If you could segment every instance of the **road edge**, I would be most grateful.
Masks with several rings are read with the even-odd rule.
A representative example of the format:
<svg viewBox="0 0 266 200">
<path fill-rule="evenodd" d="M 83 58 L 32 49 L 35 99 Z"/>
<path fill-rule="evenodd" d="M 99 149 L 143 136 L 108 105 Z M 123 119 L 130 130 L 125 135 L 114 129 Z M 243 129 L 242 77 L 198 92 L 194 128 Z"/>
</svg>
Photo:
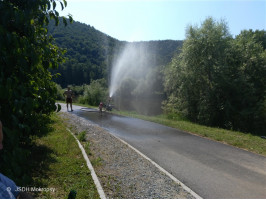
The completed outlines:
<svg viewBox="0 0 266 200">
<path fill-rule="evenodd" d="M 182 186 L 182 188 L 192 195 L 194 198 L 199 199 L 204 199 L 196 193 L 190 188 L 183 183 L 171 174 L 166 170 L 163 168 L 158 164 L 148 157 L 135 148 L 125 141 L 118 137 L 110 133 L 111 135 L 126 145 L 151 163 L 170 178 L 176 183 Z"/>
<path fill-rule="evenodd" d="M 91 175 L 95 184 L 96 188 L 101 199 L 107 199 L 103 189 L 99 180 L 91 163 L 82 145 L 77 138 L 70 130 L 70 129 L 67 128 L 66 130 L 71 133 L 71 134 L 75 139 L 77 142 L 80 149 L 85 160 L 87 164 L 87 166 L 91 173 Z"/>
<path fill-rule="evenodd" d="M 203 199 L 202 197 L 195 192 L 190 188 L 183 183 L 162 167 L 154 161 L 145 155 L 135 148 L 125 141 L 109 132 L 108 133 L 126 145 L 137 153 L 141 156 L 147 160 L 162 172 L 165 174 L 176 183 L 180 185 L 186 191 L 191 194 L 194 198 L 199 199 Z M 91 164 L 92 169 L 91 173 L 93 171 L 99 184 L 99 190 L 97 188 L 99 195 L 100 195 L 99 191 L 102 191 L 104 196 L 103 198 L 100 196 L 103 199 L 106 199 L 104 192 L 101 185 L 93 168 Z M 68 129 L 68 130 L 74 137 L 77 141 L 79 145 L 81 148 L 82 154 L 83 152 L 87 155 L 83 147 L 73 133 Z M 88 158 L 87 156 L 87 158 L 90 164 L 90 162 Z M 87 161 L 85 157 L 83 158 Z M 95 182 L 96 188 L 97 186 Z M 94 181 L 94 176 L 93 179 Z M 82 150 L 83 148 L 83 151 Z"/>
</svg>

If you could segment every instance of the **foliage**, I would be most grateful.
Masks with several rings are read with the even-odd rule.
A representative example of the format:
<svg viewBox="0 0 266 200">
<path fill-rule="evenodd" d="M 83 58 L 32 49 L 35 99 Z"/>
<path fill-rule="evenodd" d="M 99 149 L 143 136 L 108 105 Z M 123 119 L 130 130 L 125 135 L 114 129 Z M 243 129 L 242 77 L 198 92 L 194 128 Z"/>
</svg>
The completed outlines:
<svg viewBox="0 0 266 200">
<path fill-rule="evenodd" d="M 79 102 L 83 104 L 87 104 L 95 106 L 98 106 L 100 102 L 101 102 L 105 103 L 108 98 L 108 93 L 105 79 L 98 79 L 100 80 L 96 80 L 92 81 L 90 85 L 86 85 L 84 86 L 85 88 L 83 96 L 80 96 L 79 101 Z"/>
<path fill-rule="evenodd" d="M 262 45 L 262 41 L 257 41 L 257 34 L 262 32 L 249 32 L 248 36 L 246 31 L 242 31 L 240 35 L 238 35 L 234 41 L 233 46 L 233 50 L 236 54 L 235 59 L 231 64 L 236 67 L 227 72 L 235 78 L 227 79 L 222 81 L 231 81 L 233 90 L 229 87 L 229 91 L 227 90 L 225 95 L 232 95 L 228 92 L 234 92 L 234 87 L 237 87 L 237 89 L 233 95 L 233 98 L 229 102 L 233 110 L 230 110 L 233 115 L 230 118 L 234 126 L 239 128 L 244 131 L 250 131 L 258 133 L 262 135 L 266 130 L 266 50 Z M 266 40 L 266 31 L 264 31 L 264 38 L 260 38 Z"/>
<path fill-rule="evenodd" d="M 51 122 L 48 127 L 47 135 L 33 138 L 32 156 L 28 160 L 30 167 L 27 172 L 30 172 L 30 176 L 34 179 L 27 185 L 22 186 L 46 188 L 55 188 L 55 192 L 50 191 L 34 192 L 35 199 L 62 199 L 67 198 L 71 190 L 77 191 L 77 199 L 94 199 L 99 198 L 99 196 L 93 180 L 90 174 L 90 170 L 88 169 L 85 161 L 75 139 L 66 129 L 67 123 L 64 117 L 57 114 L 52 114 L 51 118 Z"/>
<path fill-rule="evenodd" d="M 85 88 L 85 84 L 80 86 L 72 85 L 68 85 L 69 88 L 70 86 L 70 88 L 74 94 L 74 97 L 78 97 L 79 95 L 83 95 Z"/>
<path fill-rule="evenodd" d="M 61 64 L 58 69 L 52 71 L 55 73 L 60 73 L 61 75 L 55 81 L 63 87 L 67 87 L 67 85 L 77 85 L 90 84 L 92 80 L 104 78 L 109 81 L 109 76 L 114 60 L 129 43 L 120 41 L 109 36 L 97 30 L 92 26 L 74 21 L 74 23 L 65 27 L 61 22 L 57 27 L 50 25 L 48 26 L 49 34 L 53 35 L 56 45 L 67 50 L 66 55 L 66 62 Z M 166 41 L 133 42 L 129 44 L 139 46 L 145 46 L 147 50 L 147 56 L 155 58 L 157 65 L 158 66 L 167 64 L 171 59 L 178 46 L 182 46 L 182 41 L 164 40 Z"/>
<path fill-rule="evenodd" d="M 77 102 L 78 98 L 82 95 L 83 95 L 85 88 L 86 85 L 85 84 L 80 86 L 72 85 L 68 85 L 73 93 L 72 99 L 73 97 L 73 102 Z M 63 95 L 66 90 L 67 92 L 67 88 L 62 89 L 62 88 L 59 84 L 55 84 L 57 85 L 57 95 L 56 100 L 63 101 L 65 100 L 65 96 Z"/>
<path fill-rule="evenodd" d="M 86 131 L 83 131 L 79 133 L 78 136 L 79 141 L 85 142 L 86 140 L 86 133 L 87 135 Z"/>
<path fill-rule="evenodd" d="M 56 100 L 62 100 L 60 101 L 65 100 L 64 96 L 63 95 L 64 91 L 60 85 L 58 84 L 56 84 L 56 92 L 57 90 L 56 96 Z"/>
<path fill-rule="evenodd" d="M 24 149 L 31 143 L 31 135 L 39 134 L 44 126 L 46 117 L 55 110 L 55 106 L 56 86 L 51 81 L 52 76 L 48 69 L 57 67 L 59 62 L 63 61 L 62 52 L 59 48 L 51 43 L 52 37 L 47 36 L 47 29 L 43 26 L 48 24 L 50 19 L 54 19 L 58 24 L 58 13 L 56 9 L 57 4 L 61 5 L 62 10 L 66 5 L 66 1 L 44 0 L 40 1 L 30 0 L 2 0 L 0 3 L 0 11 L 1 15 L 0 22 L 0 98 L 0 118 L 3 124 L 4 140 L 4 150 L 1 152 L 0 169 L 4 174 L 16 180 L 20 183 L 27 181 L 27 177 L 23 176 L 24 172 L 27 168 L 26 160 L 30 153 Z"/>
<path fill-rule="evenodd" d="M 190 26 L 187 30 L 186 38 L 180 55 L 175 56 L 171 63 L 165 68 L 165 79 L 164 83 L 166 92 L 168 97 L 164 104 L 164 110 L 168 113 L 172 112 L 181 114 L 191 120 L 202 124 L 227 128 L 262 134 L 265 129 L 266 119 L 265 115 L 266 69 L 266 55 L 261 42 L 257 41 L 261 38 L 261 32 L 244 31 L 234 39 L 230 35 L 225 21 L 216 22 L 211 18 L 207 18 L 203 23 L 201 27 L 194 27 Z"/>
<path fill-rule="evenodd" d="M 55 38 L 55 44 L 58 46 L 67 50 L 66 55 L 66 62 L 61 64 L 59 68 L 52 71 L 55 73 L 60 73 L 61 75 L 55 81 L 63 87 L 67 87 L 67 85 L 76 85 L 89 84 L 93 80 L 100 79 L 107 76 L 107 66 L 111 56 L 117 40 L 97 30 L 93 27 L 88 25 L 77 22 L 73 22 L 75 23 L 65 26 L 61 23 L 57 27 L 50 25 L 48 26 L 49 34 Z M 63 19 L 58 19 L 61 21 Z"/>
</svg>

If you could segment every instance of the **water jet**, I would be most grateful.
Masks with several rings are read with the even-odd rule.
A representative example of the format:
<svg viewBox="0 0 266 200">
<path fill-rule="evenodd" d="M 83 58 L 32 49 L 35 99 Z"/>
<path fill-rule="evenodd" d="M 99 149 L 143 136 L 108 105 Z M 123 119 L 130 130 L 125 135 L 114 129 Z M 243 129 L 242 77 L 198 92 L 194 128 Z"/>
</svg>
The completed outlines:
<svg viewBox="0 0 266 200">
<path fill-rule="evenodd" d="M 132 43 L 126 43 L 123 49 L 114 60 L 111 71 L 109 91 L 109 96 L 115 100 L 116 104 L 115 106 L 121 109 L 139 111 L 147 113 L 144 109 L 151 109 L 149 103 L 149 102 L 154 101 L 154 96 L 150 96 L 155 92 L 154 86 L 154 82 L 158 79 L 156 78 L 157 72 L 156 59 L 154 47 L 149 49 L 149 42 L 136 42 Z"/>
</svg>

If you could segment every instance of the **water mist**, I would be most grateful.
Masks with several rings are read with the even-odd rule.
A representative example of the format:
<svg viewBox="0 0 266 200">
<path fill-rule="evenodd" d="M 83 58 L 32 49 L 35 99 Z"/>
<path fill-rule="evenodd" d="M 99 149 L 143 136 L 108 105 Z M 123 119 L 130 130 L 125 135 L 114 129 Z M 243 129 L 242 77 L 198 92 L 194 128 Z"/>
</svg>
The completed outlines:
<svg viewBox="0 0 266 200">
<path fill-rule="evenodd" d="M 130 78 L 134 78 L 139 79 L 143 77 L 143 72 L 147 71 L 147 56 L 145 51 L 145 47 L 142 46 L 144 45 L 138 45 L 134 43 L 128 43 L 123 50 L 115 60 L 112 67 L 110 86 L 110 96 L 112 97 L 119 87 L 120 87 L 123 80 Z"/>
<path fill-rule="evenodd" d="M 121 103 L 119 102 L 123 101 L 127 108 L 124 105 L 124 109 L 129 109 L 130 108 L 136 110 L 143 110 L 143 97 L 147 98 L 147 94 L 153 92 L 153 86 L 154 76 L 152 75 L 155 69 L 156 63 L 154 54 L 149 51 L 152 50 L 148 48 L 148 42 L 136 42 L 132 43 L 126 43 L 125 47 L 122 50 L 114 60 L 111 73 L 109 91 L 109 96 L 116 98 L 117 105 L 120 109 Z"/>
</svg>

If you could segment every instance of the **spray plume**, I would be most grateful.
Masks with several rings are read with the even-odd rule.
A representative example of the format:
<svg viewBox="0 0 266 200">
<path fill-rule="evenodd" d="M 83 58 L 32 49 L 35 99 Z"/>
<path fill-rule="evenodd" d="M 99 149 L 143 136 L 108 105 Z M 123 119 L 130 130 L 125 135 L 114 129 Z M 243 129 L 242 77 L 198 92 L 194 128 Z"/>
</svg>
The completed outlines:
<svg viewBox="0 0 266 200">
<path fill-rule="evenodd" d="M 112 68 L 110 85 L 109 92 L 110 97 L 112 97 L 119 88 L 120 88 L 123 81 L 130 78 L 136 80 L 140 83 L 139 81 L 144 78 L 151 68 L 151 65 L 155 63 L 154 62 L 150 57 L 147 49 L 144 44 L 140 43 L 128 43 L 123 50 L 119 55 L 113 64 Z"/>
</svg>

